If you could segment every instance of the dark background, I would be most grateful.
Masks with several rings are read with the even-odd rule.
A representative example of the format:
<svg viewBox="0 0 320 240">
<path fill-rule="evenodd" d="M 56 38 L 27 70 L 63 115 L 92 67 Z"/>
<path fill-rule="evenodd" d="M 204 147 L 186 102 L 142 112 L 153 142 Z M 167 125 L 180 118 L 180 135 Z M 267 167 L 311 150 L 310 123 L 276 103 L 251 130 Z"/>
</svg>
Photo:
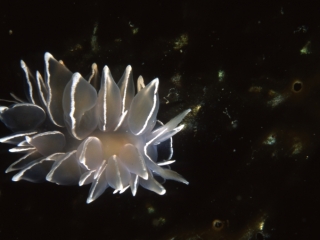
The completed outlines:
<svg viewBox="0 0 320 240">
<path fill-rule="evenodd" d="M 189 108 L 193 110 L 185 120 L 186 129 L 174 137 L 175 162 L 171 168 L 180 173 L 190 182 L 189 186 L 168 180 L 164 185 L 167 191 L 163 197 L 139 187 L 136 197 L 128 191 L 121 195 L 113 195 L 110 189 L 88 206 L 85 202 L 90 187 L 72 187 L 58 186 L 50 183 L 34 184 L 27 182 L 11 182 L 12 173 L 4 174 L 5 169 L 20 156 L 8 153 L 9 145 L 1 145 L 0 172 L 0 239 L 216 239 L 309 239 L 318 234 L 319 219 L 320 97 L 320 8 L 316 1 L 100 1 L 2 1 L 0 3 L 0 81 L 1 99 L 10 99 L 10 92 L 23 97 L 24 78 L 19 62 L 22 58 L 33 71 L 44 69 L 43 53 L 49 51 L 58 59 L 62 59 L 71 71 L 78 71 L 84 75 L 90 72 L 90 64 L 95 61 L 100 68 L 107 64 L 116 80 L 120 77 L 127 64 L 132 64 L 135 80 L 141 73 L 147 82 L 158 76 L 160 80 L 160 97 L 162 101 L 158 117 L 165 122 L 169 120 L 182 110 Z M 1 123 L 1 137 L 11 133 Z M 305 46 L 307 55 L 300 52 Z M 219 224 L 213 226 L 213 220 L 218 220 Z M 219 77 L 218 72 L 224 73 L 224 77 Z"/>
</svg>

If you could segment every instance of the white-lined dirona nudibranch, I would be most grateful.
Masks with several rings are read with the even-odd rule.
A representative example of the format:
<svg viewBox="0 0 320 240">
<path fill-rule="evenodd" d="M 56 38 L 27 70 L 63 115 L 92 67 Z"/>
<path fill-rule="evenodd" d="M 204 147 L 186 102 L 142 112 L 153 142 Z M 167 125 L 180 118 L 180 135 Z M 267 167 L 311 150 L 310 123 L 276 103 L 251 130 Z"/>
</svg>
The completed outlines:
<svg viewBox="0 0 320 240">
<path fill-rule="evenodd" d="M 14 134 L 1 138 L 0 142 L 17 145 L 9 150 L 12 153 L 21 153 L 25 154 L 7 168 L 6 173 L 13 171 L 19 171 L 13 176 L 12 181 L 26 180 L 32 182 L 41 182 L 46 180 L 59 185 L 91 184 L 87 201 L 89 203 L 95 200 L 109 187 L 114 189 L 114 193 L 122 193 L 130 187 L 133 196 L 135 196 L 139 185 L 162 196 L 167 190 L 155 179 L 156 175 L 164 180 L 169 179 L 188 184 L 186 180 L 176 172 L 171 170 L 166 166 L 174 162 L 171 158 L 173 153 L 172 144 L 172 136 L 179 132 L 184 125 L 177 126 L 190 111 L 190 109 L 184 111 L 165 124 L 156 119 L 159 107 L 159 97 L 158 93 L 159 81 L 156 77 L 146 87 L 141 76 L 137 79 L 137 95 L 134 86 L 131 66 L 127 66 L 118 83 L 115 82 L 108 67 L 103 68 L 99 85 L 97 64 L 92 64 L 91 74 L 85 79 L 78 73 L 72 73 L 61 61 L 57 61 L 50 53 L 45 53 L 45 74 L 43 79 L 38 70 L 34 78 L 23 60 L 21 64 L 27 82 L 26 101 L 12 94 L 13 99 L 11 106 L 0 106 L 0 119 Z"/>
</svg>

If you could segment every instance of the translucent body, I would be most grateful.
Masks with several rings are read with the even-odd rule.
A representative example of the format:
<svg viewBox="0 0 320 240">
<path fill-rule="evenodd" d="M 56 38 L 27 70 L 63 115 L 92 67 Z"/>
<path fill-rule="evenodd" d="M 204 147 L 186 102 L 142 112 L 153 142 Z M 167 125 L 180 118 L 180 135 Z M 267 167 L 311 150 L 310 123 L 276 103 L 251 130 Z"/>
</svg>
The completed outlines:
<svg viewBox="0 0 320 240">
<path fill-rule="evenodd" d="M 8 143 L 17 145 L 9 152 L 21 152 L 25 155 L 9 166 L 5 172 L 20 171 L 12 177 L 14 181 L 25 180 L 33 182 L 38 182 L 46 180 L 60 185 L 85 184 L 91 184 L 87 203 L 91 202 L 101 195 L 108 187 L 114 188 L 114 192 L 124 192 L 129 186 L 134 196 L 139 185 L 159 194 L 165 194 L 163 186 L 154 179 L 153 174 L 158 175 L 165 179 L 170 179 L 189 184 L 179 173 L 160 166 L 172 163 L 170 159 L 172 155 L 172 136 L 181 130 L 184 126 L 177 126 L 190 110 L 186 110 L 164 125 L 156 120 L 159 107 L 159 98 L 158 94 L 159 80 L 155 79 L 145 86 L 141 75 L 138 80 L 138 92 L 135 96 L 131 66 L 127 67 L 117 85 L 106 65 L 103 69 L 100 85 L 98 92 L 92 84 L 98 79 L 98 72 L 96 64 L 92 64 L 92 73 L 86 81 L 79 73 L 72 73 L 62 63 L 55 60 L 51 54 L 45 53 L 45 76 L 44 81 L 38 71 L 34 79 L 25 63 L 21 60 L 21 66 L 25 73 L 28 87 L 27 96 L 28 102 L 22 102 L 16 98 L 17 103 L 8 107 L 0 105 L 0 120 L 15 133 L 0 139 L 1 143 Z M 168 158 L 158 159 L 157 149 L 165 143 L 168 148 Z"/>
</svg>

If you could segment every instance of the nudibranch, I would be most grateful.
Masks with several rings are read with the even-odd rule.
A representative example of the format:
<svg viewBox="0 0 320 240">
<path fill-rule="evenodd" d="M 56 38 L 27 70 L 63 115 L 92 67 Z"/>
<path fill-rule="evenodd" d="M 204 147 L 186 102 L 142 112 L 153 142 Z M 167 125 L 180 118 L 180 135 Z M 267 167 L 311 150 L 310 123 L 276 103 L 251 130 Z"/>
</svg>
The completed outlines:
<svg viewBox="0 0 320 240">
<path fill-rule="evenodd" d="M 134 86 L 131 65 L 127 66 L 118 83 L 115 82 L 108 67 L 103 68 L 99 87 L 97 64 L 92 64 L 91 73 L 85 80 L 80 73 L 73 73 L 66 67 L 62 61 L 58 61 L 49 53 L 44 53 L 45 73 L 43 78 L 37 70 L 35 78 L 22 59 L 20 63 L 27 81 L 26 102 L 12 94 L 13 104 L 9 106 L 0 106 L 0 119 L 14 134 L 1 138 L 0 142 L 17 145 L 9 150 L 12 153 L 23 153 L 23 156 L 9 166 L 5 172 L 18 171 L 13 177 L 13 181 L 25 180 L 32 182 L 41 182 L 46 180 L 59 185 L 80 185 L 91 184 L 87 201 L 89 203 L 95 200 L 109 187 L 114 189 L 114 193 L 122 193 L 130 187 L 133 196 L 135 196 L 139 185 L 162 196 L 167 191 L 155 178 L 156 176 L 189 184 L 181 175 L 165 166 L 174 162 L 171 158 L 173 153 L 172 144 L 172 136 L 181 131 L 184 125 L 178 125 L 191 109 L 185 110 L 165 124 L 156 119 L 159 107 L 159 79 L 155 79 L 145 86 L 142 76 L 137 79 L 137 95 Z M 159 149 L 165 149 L 166 157 L 160 155 Z"/>
</svg>

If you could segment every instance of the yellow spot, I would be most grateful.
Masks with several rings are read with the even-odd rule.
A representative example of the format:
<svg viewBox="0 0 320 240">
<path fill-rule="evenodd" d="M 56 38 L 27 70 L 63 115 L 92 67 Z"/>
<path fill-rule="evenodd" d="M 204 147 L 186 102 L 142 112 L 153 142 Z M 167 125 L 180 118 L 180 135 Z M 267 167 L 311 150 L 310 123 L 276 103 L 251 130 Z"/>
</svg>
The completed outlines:
<svg viewBox="0 0 320 240">
<path fill-rule="evenodd" d="M 218 73 L 218 78 L 220 82 L 224 80 L 225 74 L 226 73 L 222 70 L 219 70 Z"/>
<path fill-rule="evenodd" d="M 264 144 L 269 145 L 273 145 L 276 141 L 276 135 L 273 133 L 271 133 L 263 143 Z"/>
<path fill-rule="evenodd" d="M 171 78 L 171 81 L 175 86 L 180 87 L 181 87 L 181 78 L 182 78 L 181 74 L 177 73 Z"/>
<path fill-rule="evenodd" d="M 138 33 L 139 29 L 140 28 L 134 28 L 133 27 L 132 32 L 134 35 Z"/>
<path fill-rule="evenodd" d="M 188 36 L 187 34 L 183 34 L 179 36 L 174 42 L 174 47 L 172 47 L 176 50 L 180 50 L 187 45 L 188 45 Z M 180 52 L 182 52 L 181 50 Z"/>
<path fill-rule="evenodd" d="M 147 209 L 149 214 L 151 214 L 155 212 L 155 209 L 151 206 L 150 205 Z"/>
<path fill-rule="evenodd" d="M 293 151 L 292 150 L 292 155 L 298 154 L 302 151 L 303 147 L 301 140 L 299 138 L 295 137 L 294 140 L 295 143 L 294 143 L 292 147 Z"/>
<path fill-rule="evenodd" d="M 72 52 L 79 51 L 83 49 L 82 45 L 81 44 L 77 44 L 69 50 Z"/>
<path fill-rule="evenodd" d="M 309 54 L 311 53 L 310 49 L 310 45 L 311 43 L 309 40 L 303 47 L 300 51 L 301 56 L 302 55 Z"/>
<path fill-rule="evenodd" d="M 262 91 L 262 87 L 258 86 L 253 86 L 249 88 L 249 92 L 256 93 L 260 93 Z"/>
<path fill-rule="evenodd" d="M 153 219 L 152 223 L 153 225 L 153 226 L 157 227 L 161 226 L 165 224 L 166 220 L 166 219 L 161 217 L 157 219 Z"/>
<path fill-rule="evenodd" d="M 262 231 L 264 227 L 265 221 L 261 221 L 263 222 L 260 222 L 259 226 L 259 230 L 261 230 Z"/>
<path fill-rule="evenodd" d="M 192 110 L 192 114 L 197 115 L 201 107 L 201 105 L 196 105 Z"/>
<path fill-rule="evenodd" d="M 273 98 L 267 102 L 267 103 L 272 106 L 270 107 L 275 107 L 277 106 L 285 100 L 287 99 L 288 95 L 282 95 L 278 93 L 273 90 L 269 90 L 268 95 Z"/>
</svg>

